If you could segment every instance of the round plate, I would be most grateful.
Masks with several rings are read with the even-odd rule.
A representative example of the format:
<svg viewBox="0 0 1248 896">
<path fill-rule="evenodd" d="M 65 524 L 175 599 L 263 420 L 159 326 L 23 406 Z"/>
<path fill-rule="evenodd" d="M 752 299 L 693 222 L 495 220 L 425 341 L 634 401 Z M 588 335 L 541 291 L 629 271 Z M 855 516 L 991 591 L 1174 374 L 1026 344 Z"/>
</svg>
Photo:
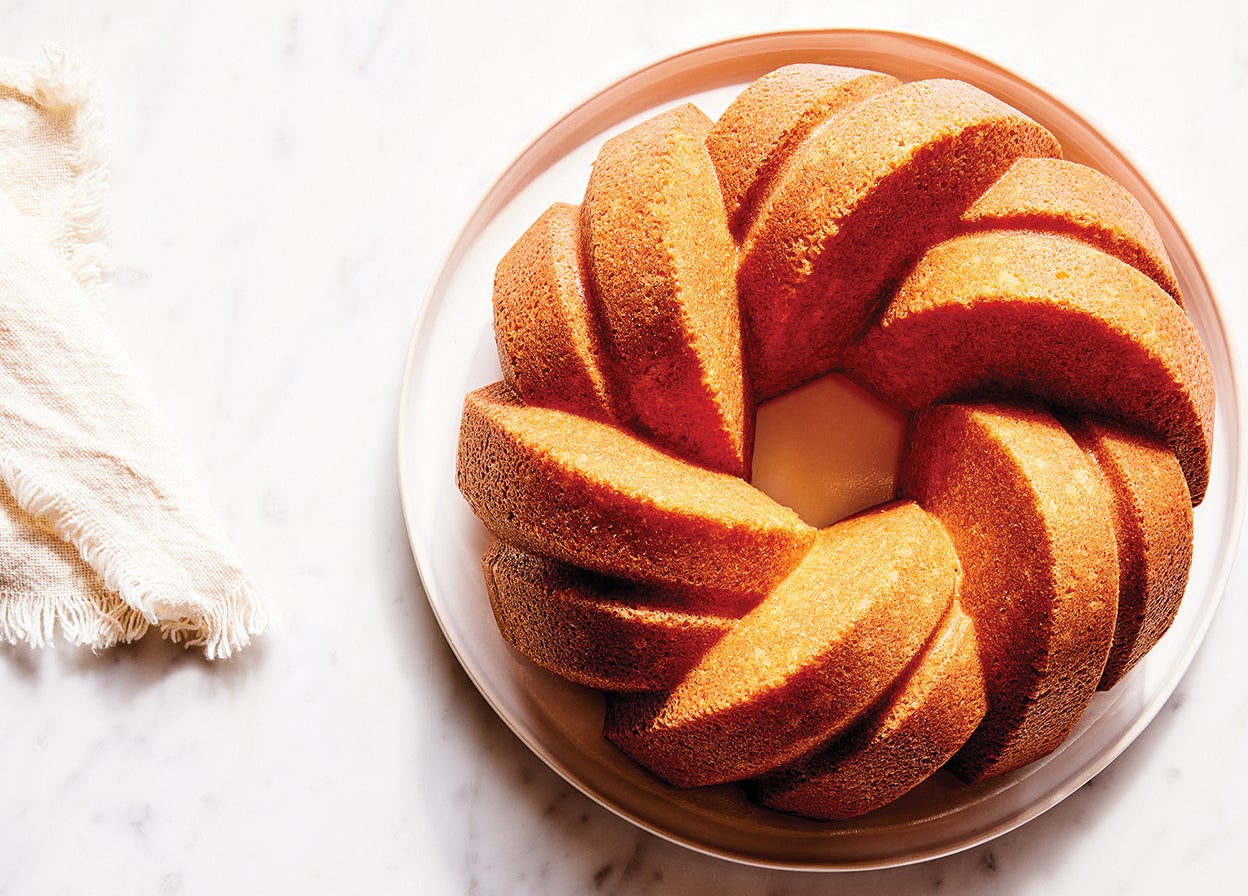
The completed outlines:
<svg viewBox="0 0 1248 896">
<path fill-rule="evenodd" d="M 658 62 L 612 85 L 567 114 L 523 152 L 490 189 L 453 245 L 433 285 L 416 326 L 405 368 L 398 427 L 399 485 L 409 536 L 430 604 L 455 654 L 480 691 L 523 742 L 566 780 L 612 811 L 665 838 L 703 852 L 755 865 L 809 870 L 879 868 L 927 859 L 982 843 L 1033 818 L 1088 781 L 1135 738 L 1174 690 L 1202 640 L 1228 576 L 1240 525 L 1244 491 L 1238 387 L 1228 339 L 1200 266 L 1169 212 L 1124 156 L 1069 108 L 1002 68 L 951 46 L 904 34 L 856 31 L 810 31 L 752 36 L 707 46 Z M 777 67 L 796 62 L 818 62 L 881 70 L 907 80 L 950 76 L 974 83 L 1048 127 L 1061 140 L 1067 158 L 1097 167 L 1127 187 L 1154 217 L 1172 257 L 1188 309 L 1211 354 L 1218 390 L 1215 451 L 1209 495 L 1197 512 L 1195 558 L 1186 598 L 1172 629 L 1157 647 L 1114 691 L 1099 695 L 1059 751 L 1012 774 L 977 786 L 962 786 L 942 773 L 887 808 L 846 824 L 809 822 L 754 807 L 734 785 L 685 791 L 669 789 L 636 767 L 602 740 L 602 697 L 538 669 L 510 649 L 496 629 L 482 580 L 480 558 L 487 535 L 455 487 L 455 455 L 463 395 L 501 378 L 491 328 L 491 290 L 494 267 L 512 242 L 554 201 L 579 203 L 597 148 L 612 134 L 679 102 L 692 101 L 714 119 L 748 82 Z"/>
</svg>

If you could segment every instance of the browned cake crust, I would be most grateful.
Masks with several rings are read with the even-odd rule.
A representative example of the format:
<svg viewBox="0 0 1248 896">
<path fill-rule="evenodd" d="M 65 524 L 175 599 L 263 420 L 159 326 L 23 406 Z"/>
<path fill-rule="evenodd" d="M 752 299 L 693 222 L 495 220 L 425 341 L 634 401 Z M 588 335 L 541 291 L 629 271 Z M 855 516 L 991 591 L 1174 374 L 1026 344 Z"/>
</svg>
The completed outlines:
<svg viewBox="0 0 1248 896">
<path fill-rule="evenodd" d="M 938 522 L 912 502 L 900 502 L 859 515 L 824 530 L 800 566 L 718 642 L 670 693 L 609 698 L 604 733 L 612 743 L 663 780 L 684 788 L 752 777 L 800 756 L 834 736 L 877 700 L 919 652 L 946 611 L 958 586 L 959 566 L 948 538 Z"/>
<path fill-rule="evenodd" d="M 1053 751 L 1070 732 L 1094 693 L 1122 678 L 1172 625 L 1192 562 L 1192 509 L 1209 487 L 1215 400 L 1211 360 L 1188 316 L 1161 236 L 1136 199 L 1100 172 L 1066 161 L 1050 132 L 981 90 L 954 80 L 915 81 L 835 66 L 791 65 L 750 84 L 714 125 L 692 105 L 679 106 L 620 133 L 601 148 L 580 207 L 555 204 L 523 235 L 498 267 L 495 284 L 496 337 L 505 381 L 467 395 L 461 424 L 456 483 L 495 540 L 482 559 L 487 587 L 503 637 L 538 665 L 609 694 L 604 734 L 643 767 L 678 787 L 746 780 L 748 795 L 781 810 L 826 819 L 865 813 L 911 788 L 942 763 L 969 782 L 1008 772 Z M 755 405 L 835 370 L 911 415 L 897 501 L 818 532 L 749 484 Z"/>
<path fill-rule="evenodd" d="M 1158 229 L 1138 201 L 1114 180 L 1088 166 L 1057 159 L 1020 159 L 962 215 L 962 225 L 968 230 L 997 229 L 1031 229 L 1063 234 L 1085 241 L 1145 273 L 1181 304 L 1183 299 Z"/>
<path fill-rule="evenodd" d="M 959 601 L 974 621 L 984 669 L 989 708 L 984 721 L 952 761 L 951 770 L 966 780 L 978 780 L 1011 771 L 1050 752 L 1067 736 L 1095 692 L 1112 642 L 1118 589 L 1117 549 L 1107 493 L 1085 454 L 1056 419 L 1040 411 L 993 405 L 943 405 L 921 412 L 914 421 L 900 489 L 940 519 L 948 531 L 965 572 Z"/>
<path fill-rule="evenodd" d="M 747 476 L 753 423 L 753 399 L 745 386 L 734 274 L 735 252 L 713 166 L 703 142 L 712 122 L 692 105 L 685 105 L 645 121 L 606 142 L 594 163 L 584 199 L 590 269 L 611 348 L 621 370 L 621 385 L 642 429 L 689 461 L 738 476 Z"/>
<path fill-rule="evenodd" d="M 614 427 L 561 411 L 525 405 L 502 383 L 469 393 L 464 404 L 457 463 L 457 484 L 475 513 L 491 531 L 518 547 L 603 573 L 648 582 L 681 584 L 740 592 L 765 592 L 796 566 L 813 541 L 815 532 L 791 512 L 738 478 L 689 465 Z"/>
<path fill-rule="evenodd" d="M 948 231 L 965 209 L 1019 157 L 1061 155 L 1057 141 L 1043 128 L 983 92 L 962 82 L 937 80 L 909 83 L 862 100 L 830 119 L 798 145 L 796 155 L 788 161 L 742 245 L 738 282 L 751 378 L 761 401 L 840 366 L 842 348 L 861 331 L 875 307 L 882 288 L 917 251 Z"/>
<path fill-rule="evenodd" d="M 932 775 L 963 745 L 983 719 L 987 707 L 983 676 L 973 622 L 956 599 L 937 631 L 913 665 L 877 706 L 844 734 L 808 756 L 754 780 L 747 785 L 753 799 L 770 808 L 823 820 L 846 819 L 864 814 L 896 800 Z"/>
<path fill-rule="evenodd" d="M 676 594 L 597 574 L 521 550 L 493 537 L 481 560 L 492 608 L 501 633 L 512 646 L 533 662 L 577 684 L 602 690 L 629 692 L 672 688 L 708 649 L 730 629 L 735 620 L 709 601 L 685 594 Z"/>
<path fill-rule="evenodd" d="M 1119 560 L 1119 600 L 1113 644 L 1099 687 L 1105 691 L 1121 679 L 1157 642 L 1168 629 L 1179 609 L 1191 566 L 1193 547 L 1193 515 L 1187 487 L 1174 455 L 1160 443 L 1086 418 L 1065 422 L 1074 439 L 1092 459 L 1114 497 L 1114 514 Z"/>
<path fill-rule="evenodd" d="M 923 256 L 901 286 L 883 316 L 854 350 L 851 371 L 882 397 L 910 410 L 944 400 L 996 394 L 1036 396 L 1073 412 L 1098 414 L 1162 438 L 1177 456 L 1196 504 L 1202 499 L 1208 482 L 1214 419 L 1214 388 L 1211 364 L 1196 331 L 1182 309 L 1149 278 L 1115 258 L 1068 237 L 1024 231 L 993 231 L 964 235 L 936 245 Z"/>
<path fill-rule="evenodd" d="M 493 296 L 495 338 L 504 380 L 527 403 L 559 408 L 604 421 L 615 417 L 608 381 L 601 368 L 604 358 L 599 328 L 587 298 L 581 261 L 580 232 L 580 208 L 559 202 L 548 209 L 509 250 L 496 269 Z"/>
<path fill-rule="evenodd" d="M 748 227 L 761 196 L 766 195 L 784 162 L 819 123 L 860 100 L 901 83 L 894 77 L 880 73 L 830 65 L 796 64 L 777 69 L 752 82 L 717 119 L 705 142 L 717 172 L 731 230 L 739 239 Z"/>
</svg>

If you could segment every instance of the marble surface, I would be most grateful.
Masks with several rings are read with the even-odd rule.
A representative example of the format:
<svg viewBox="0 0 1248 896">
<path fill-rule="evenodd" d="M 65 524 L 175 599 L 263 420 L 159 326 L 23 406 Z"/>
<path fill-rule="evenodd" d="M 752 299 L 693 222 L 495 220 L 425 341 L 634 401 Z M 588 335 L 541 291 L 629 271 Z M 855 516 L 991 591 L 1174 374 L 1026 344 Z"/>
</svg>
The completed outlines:
<svg viewBox="0 0 1248 896">
<path fill-rule="evenodd" d="M 967 4 L 954 11 L 932 3 L 602 3 L 482 4 L 356 0 L 352 3 L 17 2 L 0 5 L 0 55 L 34 58 L 45 41 L 73 48 L 99 75 L 112 134 L 114 271 L 107 289 L 107 316 L 156 392 L 245 561 L 286 614 L 278 627 L 233 661 L 211 664 L 156 639 L 106 653 L 0 647 L 1 764 L 0 893 L 372 892 L 560 894 L 919 892 L 1217 892 L 1229 887 L 1248 839 L 1248 680 L 1240 671 L 1248 566 L 1240 559 L 1205 645 L 1164 711 L 1116 762 L 1060 805 L 1014 832 L 955 856 L 890 871 L 836 875 L 759 870 L 696 854 L 638 830 L 576 792 L 527 751 L 486 705 L 457 665 L 427 605 L 409 550 L 396 488 L 395 421 L 403 359 L 422 297 L 459 226 L 497 172 L 566 108 L 627 71 L 684 48 L 745 32 L 808 27 L 869 27 L 923 32 L 1007 65 L 1082 111 L 1129 153 L 1185 226 L 1235 334 L 1248 328 L 1243 250 L 1248 244 L 1248 194 L 1240 157 L 1248 139 L 1248 14 L 1236 0 L 1202 3 Z"/>
</svg>

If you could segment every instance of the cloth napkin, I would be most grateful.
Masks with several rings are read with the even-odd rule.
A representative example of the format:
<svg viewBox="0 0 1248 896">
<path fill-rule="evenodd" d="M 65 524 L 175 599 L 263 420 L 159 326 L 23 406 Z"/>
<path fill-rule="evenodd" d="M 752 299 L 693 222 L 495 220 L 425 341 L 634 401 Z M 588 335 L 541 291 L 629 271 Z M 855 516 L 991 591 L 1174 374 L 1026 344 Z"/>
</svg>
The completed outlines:
<svg viewBox="0 0 1248 896">
<path fill-rule="evenodd" d="M 93 83 L 72 57 L 48 48 L 46 64 L 0 61 L 0 639 L 39 647 L 52 642 L 57 628 L 68 641 L 98 649 L 133 640 L 154 626 L 172 640 L 201 647 L 208 658 L 227 657 L 265 629 L 275 614 L 272 606 L 242 568 L 206 498 L 190 474 L 174 435 L 100 314 L 98 298 L 108 264 L 103 198 L 108 184 L 99 107 Z"/>
</svg>

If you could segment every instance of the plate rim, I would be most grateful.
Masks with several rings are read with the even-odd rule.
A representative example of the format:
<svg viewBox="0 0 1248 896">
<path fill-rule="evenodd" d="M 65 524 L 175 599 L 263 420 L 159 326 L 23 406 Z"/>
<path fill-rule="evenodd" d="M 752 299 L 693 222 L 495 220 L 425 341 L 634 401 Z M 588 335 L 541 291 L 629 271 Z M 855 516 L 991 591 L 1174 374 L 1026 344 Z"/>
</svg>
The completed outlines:
<svg viewBox="0 0 1248 896">
<path fill-rule="evenodd" d="M 889 868 L 924 862 L 973 848 L 1015 829 L 1057 805 L 1116 759 L 1150 724 L 1178 686 L 1201 647 L 1224 594 L 1238 553 L 1244 515 L 1248 445 L 1241 432 L 1241 369 L 1238 348 L 1226 325 L 1225 316 L 1191 244 L 1168 208 L 1126 153 L 1106 138 L 1089 120 L 1058 98 L 992 60 L 948 42 L 899 30 L 833 28 L 758 32 L 711 41 L 661 57 L 604 84 L 541 130 L 485 188 L 435 269 L 419 309 L 407 347 L 400 386 L 396 447 L 400 500 L 410 548 L 426 601 L 457 662 L 486 702 L 524 746 L 567 783 L 611 813 L 659 837 L 702 854 L 750 866 L 780 870 L 847 871 Z M 1037 95 L 1043 102 L 1057 107 L 1101 142 L 1133 175 L 1174 228 L 1170 237 L 1179 241 L 1209 299 L 1208 311 L 1221 337 L 1228 377 L 1218 382 L 1218 420 L 1231 431 L 1218 433 L 1223 442 L 1234 435 L 1234 449 L 1230 455 L 1229 527 L 1211 575 L 1211 597 L 1193 628 L 1193 635 L 1165 675 L 1163 682 L 1123 734 L 1097 757 L 1042 800 L 1029 804 L 999 823 L 976 832 L 961 841 L 892 859 L 826 862 L 774 860 L 722 850 L 666 830 L 638 814 L 608 800 L 583 781 L 558 757 L 551 755 L 515 723 L 477 673 L 450 630 L 430 589 L 431 574 L 416 538 L 413 501 L 409 501 L 411 474 L 404 459 L 414 456 L 408 444 L 410 395 L 421 345 L 441 284 L 463 255 L 479 226 L 507 204 L 532 177 L 523 176 L 543 147 L 620 112 L 622 101 L 648 78 L 689 71 L 688 66 L 710 66 L 720 56 L 757 58 L 760 44 L 785 44 L 767 49 L 774 56 L 806 52 L 839 53 L 838 44 L 869 39 L 921 47 L 926 51 L 960 56 Z"/>
</svg>

